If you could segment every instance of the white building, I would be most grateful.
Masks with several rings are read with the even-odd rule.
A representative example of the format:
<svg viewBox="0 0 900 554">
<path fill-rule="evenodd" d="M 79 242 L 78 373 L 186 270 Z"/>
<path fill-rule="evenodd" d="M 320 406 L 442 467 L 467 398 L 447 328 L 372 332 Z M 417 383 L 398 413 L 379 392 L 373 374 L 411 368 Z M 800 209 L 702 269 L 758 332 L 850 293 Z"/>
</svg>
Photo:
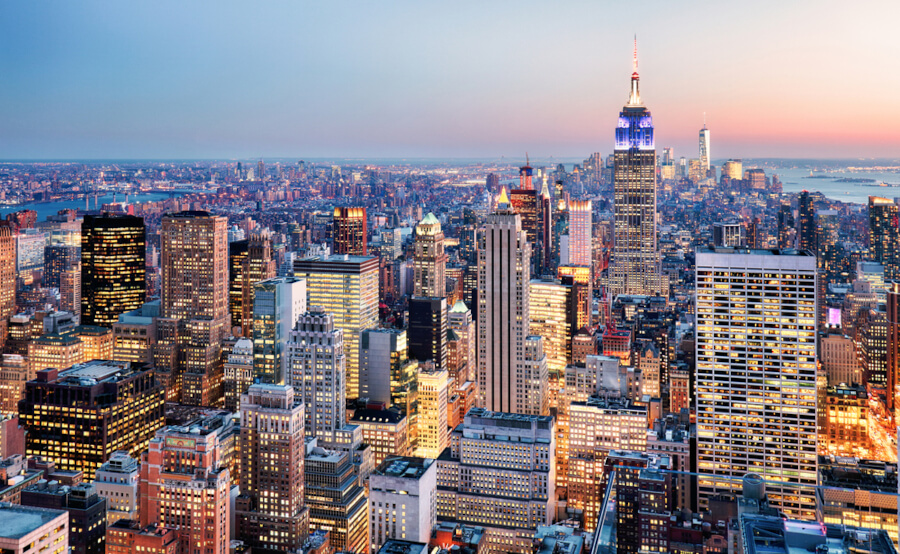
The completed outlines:
<svg viewBox="0 0 900 554">
<path fill-rule="evenodd" d="M 107 498 L 107 525 L 110 525 L 121 519 L 138 519 L 139 499 L 139 485 L 140 467 L 139 462 L 125 451 L 116 451 L 110 457 L 96 472 L 94 483 L 98 495 Z"/>
<path fill-rule="evenodd" d="M 315 308 L 299 317 L 287 343 L 288 381 L 306 408 L 305 436 L 318 437 L 326 441 L 332 441 L 336 430 L 343 428 L 346 422 L 345 402 L 346 396 L 344 339 L 343 330 L 335 327 L 332 315 Z"/>
<path fill-rule="evenodd" d="M 811 519 L 816 517 L 815 485 L 817 480 L 816 295 L 816 257 L 805 252 L 771 250 L 719 249 L 696 252 L 696 370 L 697 452 L 700 508 L 706 509 L 711 495 L 741 489 L 740 479 L 751 471 L 766 478 L 770 503 L 789 517 Z"/>
<path fill-rule="evenodd" d="M 537 527 L 550 524 L 554 519 L 556 468 L 556 426 L 554 417 L 493 412 L 480 408 L 472 408 L 451 435 L 449 457 L 438 458 L 438 518 L 485 527 L 489 552 L 531 552 L 531 540 Z"/>
<path fill-rule="evenodd" d="M 434 460 L 411 457 L 389 457 L 369 476 L 369 539 L 372 552 L 376 552 L 387 540 L 394 539 L 425 543 L 429 542 L 437 514 L 436 499 L 437 470 Z"/>
</svg>

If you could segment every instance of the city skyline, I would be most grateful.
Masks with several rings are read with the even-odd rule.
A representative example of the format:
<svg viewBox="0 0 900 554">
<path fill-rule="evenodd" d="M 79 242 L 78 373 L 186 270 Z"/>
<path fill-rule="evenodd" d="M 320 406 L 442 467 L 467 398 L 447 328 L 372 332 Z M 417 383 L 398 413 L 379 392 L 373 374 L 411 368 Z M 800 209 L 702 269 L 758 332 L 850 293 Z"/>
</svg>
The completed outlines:
<svg viewBox="0 0 900 554">
<path fill-rule="evenodd" d="M 890 157 L 900 147 L 900 106 L 888 102 L 900 78 L 889 70 L 891 49 L 883 42 L 895 5 L 882 3 L 884 17 L 864 19 L 869 13 L 839 4 L 758 5 L 753 14 L 714 4 L 694 3 L 636 8 L 575 3 L 558 6 L 463 3 L 452 8 L 396 3 L 384 6 L 355 5 L 351 11 L 324 5 L 271 4 L 248 13 L 235 4 L 195 4 L 166 10 L 86 3 L 76 8 L 14 5 L 0 25 L 0 66 L 8 83 L 0 93 L 0 122 L 7 131 L 0 140 L 3 159 L 177 159 L 254 157 L 436 157 L 509 156 L 528 151 L 561 158 L 611 152 L 613 144 L 605 130 L 614 124 L 613 110 L 628 97 L 621 83 L 629 72 L 631 40 L 637 34 L 642 76 L 659 130 L 659 145 L 674 146 L 676 155 L 692 156 L 705 113 L 717 157 Z"/>
</svg>

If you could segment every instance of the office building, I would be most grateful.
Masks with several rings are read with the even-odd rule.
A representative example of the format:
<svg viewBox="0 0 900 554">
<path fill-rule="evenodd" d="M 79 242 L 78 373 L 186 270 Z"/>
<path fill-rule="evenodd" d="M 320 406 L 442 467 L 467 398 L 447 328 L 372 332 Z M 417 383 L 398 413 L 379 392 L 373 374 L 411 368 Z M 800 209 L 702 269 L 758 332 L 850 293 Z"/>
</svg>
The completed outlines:
<svg viewBox="0 0 900 554">
<path fill-rule="evenodd" d="M 308 534 L 308 511 L 304 504 L 304 407 L 299 397 L 295 399 L 294 389 L 287 385 L 253 384 L 241 400 L 241 493 L 236 502 L 237 535 L 249 545 L 263 548 L 290 551 L 299 549 Z"/>
<path fill-rule="evenodd" d="M 55 509 L 45 509 L 1 502 L 0 507 L 0 521 L 5 522 L 0 528 L 0 548 L 4 552 L 11 554 L 24 554 L 34 552 L 40 552 L 48 554 L 66 554 L 69 550 L 69 515 L 66 511 Z"/>
<path fill-rule="evenodd" d="M 258 282 L 254 285 L 253 320 L 252 332 L 254 348 L 254 376 L 260 383 L 275 384 L 285 384 L 287 361 L 284 354 L 289 335 L 299 317 L 306 312 L 306 281 L 293 277 L 279 277 Z"/>
<path fill-rule="evenodd" d="M 252 340 L 245 338 L 240 338 L 234 345 L 224 364 L 224 405 L 225 409 L 236 413 L 240 411 L 241 397 L 254 382 L 254 346 Z"/>
<path fill-rule="evenodd" d="M 16 354 L 2 354 L 0 361 L 0 413 L 6 414 L 13 413 L 18 413 L 18 402 L 24 398 L 25 383 L 32 379 L 33 375 L 24 357 Z"/>
<path fill-rule="evenodd" d="M 505 191 L 503 189 L 498 199 L 497 210 L 487 217 L 483 230 L 479 235 L 478 266 L 478 335 L 479 353 L 478 376 L 480 405 L 492 411 L 523 413 L 527 391 L 517 386 L 521 380 L 525 339 L 528 334 L 530 265 L 531 246 L 523 229 L 520 216 L 514 212 Z"/>
<path fill-rule="evenodd" d="M 168 426 L 159 430 L 150 442 L 148 451 L 142 456 L 140 483 L 140 525 L 147 526 L 153 523 L 176 530 L 179 553 L 188 553 L 197 550 L 205 554 L 226 554 L 229 550 L 230 491 L 231 481 L 229 470 L 224 460 L 226 447 L 225 427 L 200 425 L 201 421 L 195 421 L 186 426 Z"/>
<path fill-rule="evenodd" d="M 107 499 L 107 526 L 111 525 L 120 520 L 138 520 L 139 494 L 139 463 L 137 458 L 133 457 L 126 451 L 116 451 L 109 458 L 95 473 L 94 483 L 98 495 Z"/>
<path fill-rule="evenodd" d="M 458 300 L 448 312 L 448 326 L 456 335 L 458 342 L 458 356 L 456 368 L 457 387 L 468 381 L 475 381 L 477 364 L 476 343 L 476 328 L 471 311 L 462 300 Z"/>
<path fill-rule="evenodd" d="M 530 285 L 530 334 L 543 337 L 544 341 L 543 347 L 547 357 L 548 371 L 552 373 L 563 373 L 571 355 L 571 338 L 577 330 L 575 292 L 573 285 L 565 285 L 558 280 L 548 279 L 531 280 Z"/>
<path fill-rule="evenodd" d="M 535 415 L 549 415 L 549 389 L 548 385 L 549 377 L 546 355 L 543 346 L 543 337 L 535 335 L 529 335 L 525 338 L 522 359 L 521 383 L 518 388 L 522 396 L 519 405 L 521 413 Z"/>
<path fill-rule="evenodd" d="M 649 295 L 661 291 L 660 280 L 660 266 L 656 232 L 656 155 L 651 114 L 643 104 L 640 97 L 636 46 L 631 81 L 631 90 L 628 102 L 619 114 L 614 155 L 614 248 L 609 270 L 609 287 L 611 295 L 628 294 L 642 294 Z"/>
<path fill-rule="evenodd" d="M 817 487 L 817 520 L 831 526 L 844 525 L 873 530 L 885 531 L 896 545 L 898 540 L 897 494 L 898 478 L 896 463 L 870 459 L 844 458 L 832 456 L 819 456 L 819 487 Z"/>
<path fill-rule="evenodd" d="M 332 315 L 335 327 L 342 329 L 344 334 L 346 363 L 346 398 L 354 399 L 359 397 L 360 368 L 359 363 L 359 344 L 361 332 L 378 326 L 378 285 L 379 265 L 378 258 L 346 255 L 308 257 L 296 261 L 294 267 L 294 277 L 306 279 L 307 287 L 308 306 L 315 306 Z"/>
<path fill-rule="evenodd" d="M 886 307 L 887 333 L 887 342 L 886 371 L 887 382 L 886 386 L 887 392 L 887 407 L 888 413 L 896 417 L 900 411 L 900 282 L 892 281 L 888 287 Z"/>
<path fill-rule="evenodd" d="M 819 346 L 820 350 L 819 357 L 829 385 L 850 384 L 860 384 L 864 382 L 854 340 L 849 337 L 840 333 L 828 333 L 820 336 Z M 888 352 L 888 364 L 891 368 L 891 351 L 889 347 Z M 889 322 L 889 332 L 891 327 Z"/>
<path fill-rule="evenodd" d="M 8 221 L 0 221 L 0 346 L 5 344 L 8 331 L 8 318 L 14 314 L 16 301 L 16 242 L 14 230 Z"/>
<path fill-rule="evenodd" d="M 21 492 L 21 505 L 57 510 L 65 510 L 69 516 L 69 545 L 71 554 L 105 554 L 106 517 L 107 505 L 106 499 L 98 495 L 94 484 L 80 483 L 71 486 L 57 483 L 49 483 L 42 480 Z"/>
<path fill-rule="evenodd" d="M 816 259 L 806 251 L 792 253 L 775 250 L 714 250 L 697 251 L 696 306 L 697 313 L 696 364 L 697 449 L 700 507 L 706 509 L 711 495 L 733 490 L 742 476 L 751 471 L 782 485 L 770 487 L 769 499 L 772 505 L 791 517 L 814 518 L 815 502 L 817 430 L 816 347 Z"/>
<path fill-rule="evenodd" d="M 423 368 L 418 375 L 418 407 L 416 456 L 424 458 L 437 458 L 449 444 L 448 419 L 448 395 L 449 373 L 445 370 L 434 368 Z"/>
<path fill-rule="evenodd" d="M 379 402 L 389 406 L 396 406 L 407 416 L 410 434 L 410 443 L 414 445 L 418 406 L 417 389 L 418 362 L 409 359 L 408 352 L 407 331 L 394 329 L 372 329 L 363 331 L 360 344 L 361 378 L 361 397 L 368 399 L 369 403 Z"/>
<path fill-rule="evenodd" d="M 156 318 L 159 312 L 159 301 L 145 303 L 140 309 L 121 314 L 117 322 L 113 324 L 113 360 L 153 364 L 153 348 L 155 344 L 157 335 L 156 326 Z"/>
<path fill-rule="evenodd" d="M 710 132 L 705 123 L 699 134 L 699 161 L 704 177 L 708 176 L 710 171 Z"/>
<path fill-rule="evenodd" d="M 95 361 L 77 365 L 66 371 L 47 369 L 37 372 L 36 378 L 26 384 L 25 397 L 19 407 L 20 420 L 27 430 L 26 455 L 40 456 L 53 461 L 63 470 L 82 471 L 86 480 L 94 480 L 95 471 L 117 451 L 126 451 L 133 457 L 146 450 L 149 441 L 164 422 L 164 393 L 152 370 L 144 366 L 127 362 Z"/>
<path fill-rule="evenodd" d="M 867 458 L 876 458 L 870 436 L 870 419 L 875 420 L 869 409 L 869 396 L 864 386 L 842 384 L 827 387 L 824 393 L 824 402 L 820 401 L 819 406 L 820 415 L 823 422 L 823 428 L 818 435 L 819 451 L 830 455 L 846 457 Z M 878 425 L 873 420 L 872 425 Z"/>
<path fill-rule="evenodd" d="M 367 246 L 368 242 L 367 215 L 366 207 L 336 207 L 333 214 L 333 244 L 332 253 L 339 255 L 348 254 L 354 256 L 368 256 Z"/>
<path fill-rule="evenodd" d="M 289 382 L 306 408 L 305 419 L 305 436 L 319 437 L 321 442 L 334 440 L 335 433 L 344 427 L 346 422 L 345 401 L 345 373 L 346 363 L 344 333 L 342 329 L 336 327 L 332 314 L 316 311 L 306 312 L 298 318 L 294 330 L 290 332 L 286 352 L 289 370 Z"/>
<path fill-rule="evenodd" d="M 900 233 L 896 224 L 900 211 L 897 204 L 890 199 L 873 196 L 869 196 L 868 203 L 869 229 L 869 242 L 871 259 L 883 265 L 885 270 L 885 281 L 900 280 L 900 255 L 897 254 L 900 247 Z"/>
<path fill-rule="evenodd" d="M 382 403 L 371 403 L 367 407 L 356 409 L 349 423 L 362 429 L 364 442 L 371 446 L 373 455 L 373 464 L 376 468 L 386 458 L 392 456 L 406 456 L 410 455 L 408 419 L 399 409 L 395 408 L 386 409 Z"/>
<path fill-rule="evenodd" d="M 408 340 L 408 356 L 420 362 L 430 361 L 436 369 L 446 369 L 448 352 L 447 345 L 448 321 L 448 307 L 446 298 L 431 297 L 414 297 L 409 300 L 409 314 L 407 334 Z"/>
<path fill-rule="evenodd" d="M 128 215 L 107 215 L 100 216 L 86 215 L 81 228 L 81 324 L 111 327 L 117 321 L 119 314 L 137 309 L 144 303 L 146 295 L 146 247 L 145 226 L 142 218 Z"/>
<path fill-rule="evenodd" d="M 554 518 L 556 471 L 556 425 L 553 417 L 492 412 L 474 407 L 452 433 L 449 452 L 445 452 L 437 462 L 437 506 L 439 519 L 484 527 L 489 551 L 516 552 L 530 552 L 534 531 L 538 526 L 550 524 Z"/>
<path fill-rule="evenodd" d="M 568 206 L 568 252 L 566 258 L 560 262 L 564 265 L 577 265 L 589 267 L 593 265 L 593 253 L 592 242 L 593 238 L 592 215 L 592 204 L 590 200 L 570 200 Z"/>
<path fill-rule="evenodd" d="M 59 306 L 61 311 L 65 311 L 73 314 L 77 320 L 81 320 L 81 292 L 82 286 L 81 282 L 82 268 L 80 261 L 63 271 L 60 276 L 60 286 L 59 288 L 60 300 Z"/>
<path fill-rule="evenodd" d="M 107 554 L 139 554 L 143 553 L 166 554 L 176 554 L 178 544 L 177 535 L 174 529 L 160 526 L 154 523 L 147 526 L 141 526 L 138 521 L 130 520 L 121 520 L 108 524 L 106 542 Z"/>
<path fill-rule="evenodd" d="M 568 495 L 570 505 L 583 513 L 583 524 L 586 530 L 595 531 L 604 495 L 603 477 L 606 460 L 610 453 L 619 450 L 642 452 L 646 450 L 647 440 L 647 407 L 637 406 L 628 400 L 591 396 L 587 400 L 572 402 L 568 407 L 568 450 L 557 455 L 566 454 Z"/>
<path fill-rule="evenodd" d="M 161 222 L 161 293 L 160 318 L 157 322 L 157 350 L 170 355 L 169 360 L 156 355 L 156 367 L 166 388 L 174 398 L 191 405 L 214 406 L 223 401 L 222 381 L 221 342 L 230 321 L 228 314 L 228 279 L 227 218 L 200 211 L 190 211 L 166 214 Z"/>
<path fill-rule="evenodd" d="M 816 253 L 816 227 L 814 199 L 808 191 L 802 191 L 798 197 L 798 212 L 797 225 L 798 249 L 805 250 Z"/>
<path fill-rule="evenodd" d="M 271 240 L 268 235 L 253 233 L 249 239 L 235 241 L 228 243 L 229 255 L 229 311 L 231 315 L 231 322 L 232 332 L 237 331 L 236 336 L 252 337 L 253 319 L 252 308 L 254 304 L 254 285 L 259 282 L 276 277 L 275 261 L 273 257 Z"/>
<path fill-rule="evenodd" d="M 793 212 L 790 204 L 780 205 L 777 216 L 777 246 L 784 249 L 795 247 L 796 230 Z"/>
<path fill-rule="evenodd" d="M 353 461 L 351 452 L 344 450 L 327 450 L 311 442 L 307 447 L 304 469 L 306 493 L 306 505 L 309 510 L 309 524 L 310 532 L 325 531 L 330 534 L 330 542 L 336 551 L 360 553 L 369 552 L 368 537 L 369 528 L 368 509 L 365 489 L 359 481 L 357 469 Z"/>
<path fill-rule="evenodd" d="M 722 171 L 722 176 L 733 181 L 743 179 L 743 167 L 741 159 L 729 159 L 723 164 Z M 702 140 L 702 134 L 701 136 L 701 142 Z"/>
<path fill-rule="evenodd" d="M 897 550 L 889 535 L 883 531 L 839 525 L 830 525 L 806 520 L 802 521 L 783 517 L 779 515 L 767 515 L 751 513 L 743 513 L 737 519 L 735 532 L 736 551 L 746 554 L 788 554 L 801 551 L 817 552 L 828 552 L 832 554 L 896 554 Z"/>
<path fill-rule="evenodd" d="M 61 288 L 61 277 L 64 272 L 69 270 L 80 262 L 81 257 L 80 246 L 76 246 L 63 244 L 52 244 L 44 247 L 44 272 L 42 282 L 44 286 L 57 289 Z"/>
<path fill-rule="evenodd" d="M 418 224 L 415 229 L 414 250 L 415 263 L 414 270 L 415 274 L 414 283 L 414 296 L 421 297 L 446 297 L 445 278 L 445 270 L 448 257 L 444 250 L 444 235 L 439 221 L 432 213 L 428 213 Z"/>
<path fill-rule="evenodd" d="M 369 514 L 369 533 L 370 551 L 375 552 L 390 540 L 404 540 L 425 543 L 429 541 L 432 529 L 436 522 L 437 512 L 437 468 L 434 460 L 414 457 L 389 457 L 370 474 L 368 506 Z"/>
<path fill-rule="evenodd" d="M 636 554 L 640 552 L 669 552 L 669 530 L 672 514 L 671 476 L 668 457 L 659 457 L 632 451 L 612 451 L 606 459 L 604 481 L 612 480 L 616 498 L 615 520 L 616 532 L 616 554 Z"/>
</svg>

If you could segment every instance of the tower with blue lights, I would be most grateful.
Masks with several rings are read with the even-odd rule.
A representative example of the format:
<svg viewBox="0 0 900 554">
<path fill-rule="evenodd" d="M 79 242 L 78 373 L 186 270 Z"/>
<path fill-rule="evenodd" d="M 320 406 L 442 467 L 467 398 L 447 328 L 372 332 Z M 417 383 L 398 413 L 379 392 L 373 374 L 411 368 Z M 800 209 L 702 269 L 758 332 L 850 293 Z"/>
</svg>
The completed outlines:
<svg viewBox="0 0 900 554">
<path fill-rule="evenodd" d="M 619 115 L 615 136 L 614 167 L 614 215 L 615 219 L 613 256 L 609 272 L 609 288 L 612 295 L 625 294 L 651 295 L 662 290 L 656 234 L 656 156 L 652 116 L 640 99 L 636 41 L 629 99 Z"/>
</svg>

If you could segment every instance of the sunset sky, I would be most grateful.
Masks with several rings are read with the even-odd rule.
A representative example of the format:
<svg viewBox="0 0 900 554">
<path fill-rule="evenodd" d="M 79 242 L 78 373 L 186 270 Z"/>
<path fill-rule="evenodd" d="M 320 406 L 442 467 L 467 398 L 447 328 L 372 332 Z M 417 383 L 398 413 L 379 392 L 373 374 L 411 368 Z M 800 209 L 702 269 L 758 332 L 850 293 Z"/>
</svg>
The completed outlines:
<svg viewBox="0 0 900 554">
<path fill-rule="evenodd" d="M 311 157 L 479 157 L 520 156 L 526 150 L 537 156 L 585 157 L 592 152 L 611 153 L 616 116 L 628 97 L 633 35 L 638 37 L 642 98 L 654 116 L 658 147 L 674 146 L 676 156 L 697 157 L 697 134 L 705 113 L 712 136 L 712 157 L 900 157 L 900 2 L 792 1 L 717 2 L 491 1 L 434 2 L 292 1 L 29 2 L 16 0 L 0 3 L 0 159 Z"/>
</svg>

